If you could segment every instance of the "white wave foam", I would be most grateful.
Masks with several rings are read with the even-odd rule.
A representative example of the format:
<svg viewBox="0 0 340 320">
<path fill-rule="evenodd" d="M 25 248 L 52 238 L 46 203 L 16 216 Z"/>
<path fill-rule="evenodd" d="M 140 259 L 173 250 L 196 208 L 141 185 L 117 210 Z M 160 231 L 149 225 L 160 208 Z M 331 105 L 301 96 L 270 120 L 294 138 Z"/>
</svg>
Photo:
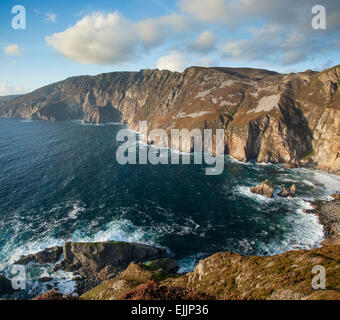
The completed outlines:
<svg viewBox="0 0 340 320">
<path fill-rule="evenodd" d="M 73 233 L 72 237 L 72 241 L 93 242 L 116 241 L 132 242 L 136 242 L 148 244 L 152 244 L 152 241 L 145 241 L 146 233 L 142 229 L 135 226 L 128 220 L 116 220 L 109 223 L 100 231 L 92 235 L 86 235 L 83 231 L 79 230 Z"/>
<path fill-rule="evenodd" d="M 324 238 L 324 231 L 322 225 L 320 225 L 318 218 L 312 214 L 308 214 L 304 213 L 301 209 L 297 209 L 295 214 L 290 215 L 292 216 L 287 216 L 287 221 L 290 225 L 294 226 L 294 231 L 289 233 L 285 234 L 284 240 L 279 243 L 272 242 L 264 245 L 269 254 L 279 254 L 291 250 L 311 249 L 314 248 L 319 247 Z"/>
<path fill-rule="evenodd" d="M 322 192 L 317 195 L 327 199 L 332 193 L 340 192 L 340 176 L 319 171 L 313 171 L 308 169 L 302 168 L 298 168 L 300 169 L 294 169 L 294 171 L 301 175 L 304 180 L 302 181 L 308 181 L 314 185 L 314 186 L 319 187 L 319 191 L 321 191 Z"/>
<path fill-rule="evenodd" d="M 286 233 L 283 240 L 278 243 L 276 239 L 269 243 L 260 243 L 260 247 L 264 252 L 268 252 L 268 254 L 279 254 L 290 250 L 305 249 L 309 249 L 320 246 L 320 244 L 324 238 L 324 232 L 323 227 L 320 223 L 317 216 L 312 214 L 307 214 L 304 210 L 311 210 L 313 207 L 310 202 L 298 197 L 292 199 L 282 198 L 277 196 L 277 190 L 272 199 L 259 195 L 251 193 L 250 187 L 242 186 L 238 186 L 235 191 L 242 195 L 261 203 L 267 203 L 275 201 L 287 207 L 289 212 L 287 213 L 286 220 L 287 225 L 292 226 L 292 231 Z M 245 247 L 243 242 L 239 244 L 244 252 L 250 252 L 252 245 L 248 243 Z"/>
<path fill-rule="evenodd" d="M 12 264 L 16 261 L 23 255 L 34 254 L 38 252 L 42 251 L 48 248 L 56 246 L 61 246 L 63 245 L 65 241 L 60 239 L 50 238 L 45 238 L 40 240 L 28 242 L 17 247 L 13 250 L 13 243 L 8 243 L 2 251 L 7 254 L 8 259 L 7 262 Z"/>
<path fill-rule="evenodd" d="M 81 207 L 79 203 L 77 202 L 73 204 L 73 208 L 68 214 L 68 218 L 74 220 L 78 218 L 79 214 L 85 211 L 85 208 Z"/>
<path fill-rule="evenodd" d="M 12 264 L 16 261 L 23 255 L 33 254 L 54 246 L 63 246 L 64 243 L 69 241 L 78 242 L 95 242 L 116 241 L 120 241 L 134 243 L 136 242 L 160 247 L 154 239 L 156 238 L 156 234 L 153 236 L 147 233 L 143 228 L 137 227 L 127 220 L 115 220 L 117 221 L 112 221 L 104 226 L 102 230 L 90 235 L 86 230 L 76 230 L 69 239 L 57 239 L 47 236 L 41 239 L 34 241 L 29 241 L 18 246 L 12 241 L 8 241 L 2 251 L 2 255 L 9 258 L 3 262 Z M 76 208 L 69 213 L 71 219 L 74 219 L 78 213 L 82 211 L 82 208 L 74 207 Z"/>
</svg>

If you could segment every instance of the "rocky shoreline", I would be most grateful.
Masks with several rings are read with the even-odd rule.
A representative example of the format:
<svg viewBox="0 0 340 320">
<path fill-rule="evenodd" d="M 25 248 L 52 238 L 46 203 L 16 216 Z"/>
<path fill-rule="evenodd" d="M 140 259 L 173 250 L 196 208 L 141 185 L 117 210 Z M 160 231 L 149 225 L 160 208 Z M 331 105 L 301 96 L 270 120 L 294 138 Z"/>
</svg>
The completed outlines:
<svg viewBox="0 0 340 320">
<path fill-rule="evenodd" d="M 178 274 L 179 267 L 176 261 L 167 257 L 166 250 L 136 243 L 114 242 L 86 243 L 65 243 L 63 247 L 53 247 L 37 253 L 21 257 L 16 263 L 24 265 L 32 263 L 55 265 L 53 271 L 61 270 L 73 273 L 77 285 L 76 296 L 68 295 L 64 297 L 51 286 L 52 290 L 34 299 L 41 300 L 83 299 L 88 300 L 137 299 L 179 299 L 183 300 L 220 299 L 267 299 L 271 300 L 302 299 L 340 299 L 340 259 L 340 200 L 338 195 L 334 195 L 334 201 L 313 201 L 314 210 L 310 210 L 305 214 L 316 214 L 324 228 L 326 238 L 319 249 L 292 251 L 273 256 L 243 256 L 235 253 L 225 252 L 217 253 L 201 261 L 195 268 L 193 272 Z M 327 272 L 327 281 L 333 285 L 322 291 L 312 291 L 307 285 L 311 275 L 308 271 L 316 262 L 324 266 L 329 264 Z M 0 290 L 1 294 L 13 293 L 9 286 L 9 282 L 3 277 L 0 282 L 4 285 Z M 253 284 L 245 284 L 241 279 L 246 275 L 252 279 Z M 41 283 L 52 280 L 52 278 L 40 279 Z M 260 276 L 265 278 L 258 282 L 254 281 Z M 236 287 L 231 284 L 236 282 L 240 282 Z M 264 281 L 264 288 L 259 284 Z M 225 283 L 222 287 L 221 282 Z"/>
<path fill-rule="evenodd" d="M 311 202 L 313 209 L 311 210 L 307 210 L 307 212 L 315 214 L 318 216 L 320 224 L 323 225 L 325 233 L 325 239 L 323 244 L 340 244 L 340 199 L 339 194 L 335 194 L 331 196 L 334 199 L 330 201 L 322 200 Z"/>
</svg>

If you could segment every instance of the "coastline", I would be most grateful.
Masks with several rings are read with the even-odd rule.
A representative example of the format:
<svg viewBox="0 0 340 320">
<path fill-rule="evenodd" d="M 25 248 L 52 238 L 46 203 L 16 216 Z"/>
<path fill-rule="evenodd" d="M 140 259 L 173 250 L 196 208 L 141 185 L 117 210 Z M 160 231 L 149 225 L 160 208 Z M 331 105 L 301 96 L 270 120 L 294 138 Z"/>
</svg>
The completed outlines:
<svg viewBox="0 0 340 320">
<path fill-rule="evenodd" d="M 306 211 L 309 213 L 315 214 L 318 218 L 321 225 L 323 226 L 325 234 L 325 238 L 321 245 L 327 245 L 340 244 L 340 200 L 335 198 L 332 200 L 317 200 L 309 203 L 315 208 Z"/>
</svg>

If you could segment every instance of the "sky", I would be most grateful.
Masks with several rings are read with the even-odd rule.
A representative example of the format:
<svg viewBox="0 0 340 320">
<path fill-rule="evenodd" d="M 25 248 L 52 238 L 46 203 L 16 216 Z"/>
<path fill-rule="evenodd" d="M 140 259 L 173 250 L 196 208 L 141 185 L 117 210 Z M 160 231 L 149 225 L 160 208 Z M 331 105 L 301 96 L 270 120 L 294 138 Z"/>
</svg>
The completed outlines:
<svg viewBox="0 0 340 320">
<path fill-rule="evenodd" d="M 155 68 L 181 72 L 191 65 L 209 67 L 247 67 L 267 69 L 284 73 L 304 71 L 310 69 L 318 71 L 340 63 L 340 0 L 334 0 L 142 0 L 61 0 L 57 1 L 35 0 L 0 0 L 0 96 L 12 94 L 26 93 L 48 84 L 78 75 L 94 75 L 106 72 L 121 71 L 136 71 Z M 12 13 L 12 8 L 17 5 L 24 6 L 26 15 L 25 29 L 13 29 L 12 20 L 18 15 Z M 319 18 L 321 10 L 311 12 L 315 4 L 325 7 L 325 26 Z M 317 22 L 318 29 L 313 28 L 312 20 Z"/>
</svg>

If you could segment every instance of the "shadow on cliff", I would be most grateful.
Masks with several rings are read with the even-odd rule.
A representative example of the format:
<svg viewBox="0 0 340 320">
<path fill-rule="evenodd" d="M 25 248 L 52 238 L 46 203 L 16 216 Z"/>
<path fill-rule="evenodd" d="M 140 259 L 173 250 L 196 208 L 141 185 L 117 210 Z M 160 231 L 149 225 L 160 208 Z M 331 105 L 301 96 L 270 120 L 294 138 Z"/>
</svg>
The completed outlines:
<svg viewBox="0 0 340 320">
<path fill-rule="evenodd" d="M 246 155 L 247 161 L 252 160 L 258 160 L 261 153 L 265 152 L 265 161 L 276 162 L 286 162 L 283 154 L 289 154 L 291 161 L 301 160 L 313 152 L 313 133 L 306 118 L 301 110 L 297 108 L 291 98 L 283 97 L 279 105 L 280 113 L 275 113 L 267 114 L 249 122 L 248 134 L 248 138 L 246 146 Z M 271 143 L 268 145 L 263 145 L 263 143 L 268 142 L 268 130 L 271 130 Z M 275 149 L 281 140 L 283 150 Z M 272 136 L 277 129 L 278 137 Z M 271 126 L 277 123 L 277 128 Z M 309 163 L 312 167 L 316 163 Z"/>
</svg>

